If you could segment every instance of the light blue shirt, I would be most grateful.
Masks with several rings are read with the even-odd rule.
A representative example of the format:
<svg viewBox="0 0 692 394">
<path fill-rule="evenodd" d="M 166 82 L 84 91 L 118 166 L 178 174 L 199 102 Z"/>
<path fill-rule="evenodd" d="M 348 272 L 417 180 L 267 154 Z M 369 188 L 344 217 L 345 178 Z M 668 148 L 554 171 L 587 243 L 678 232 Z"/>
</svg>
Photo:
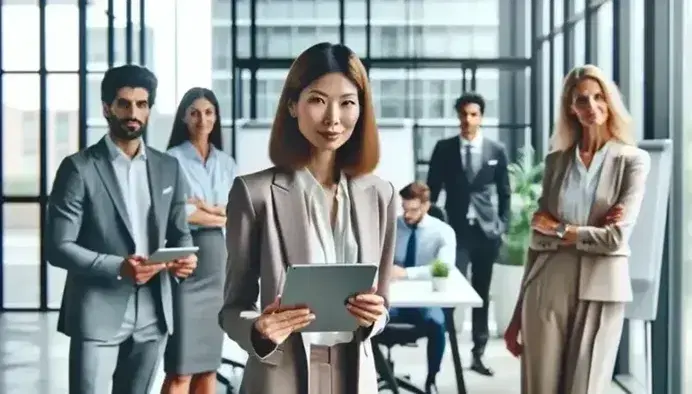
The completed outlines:
<svg viewBox="0 0 692 394">
<path fill-rule="evenodd" d="M 454 230 L 446 223 L 432 216 L 426 214 L 419 223 L 416 232 L 416 250 L 415 267 L 406 268 L 408 279 L 426 279 L 431 278 L 430 265 L 434 260 L 439 259 L 451 268 L 455 268 L 456 254 L 456 236 Z M 408 242 L 413 230 L 407 225 L 402 216 L 397 219 L 397 224 L 395 254 L 395 264 L 402 266 L 406 258 Z"/>
<path fill-rule="evenodd" d="M 228 195 L 237 172 L 237 167 L 233 157 L 211 145 L 206 163 L 192 144 L 187 141 L 170 149 L 166 152 L 178 160 L 181 166 L 189 187 L 188 194 L 191 198 L 197 198 L 204 201 L 209 205 L 224 206 L 228 203 Z M 187 204 L 186 212 L 189 217 L 198 208 L 193 204 Z M 200 226 L 189 224 L 192 231 Z"/>
</svg>

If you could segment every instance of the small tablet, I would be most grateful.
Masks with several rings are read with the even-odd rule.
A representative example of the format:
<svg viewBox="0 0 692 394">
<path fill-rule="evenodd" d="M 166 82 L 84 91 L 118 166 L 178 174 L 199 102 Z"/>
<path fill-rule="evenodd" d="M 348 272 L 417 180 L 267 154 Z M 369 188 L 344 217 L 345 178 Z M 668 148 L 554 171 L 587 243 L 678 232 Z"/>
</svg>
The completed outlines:
<svg viewBox="0 0 692 394">
<path fill-rule="evenodd" d="M 315 264 L 293 265 L 288 268 L 280 301 L 282 306 L 307 306 L 315 315 L 315 320 L 301 331 L 308 332 L 354 331 L 358 326 L 357 321 L 346 309 L 347 300 L 352 296 L 361 293 L 370 291 L 374 284 L 375 276 L 378 269 L 376 265 L 362 263 L 360 264 Z"/>
<path fill-rule="evenodd" d="M 189 247 L 160 248 L 151 255 L 147 260 L 148 263 L 155 263 L 168 262 L 187 257 L 198 252 L 199 248 L 195 246 Z"/>
</svg>

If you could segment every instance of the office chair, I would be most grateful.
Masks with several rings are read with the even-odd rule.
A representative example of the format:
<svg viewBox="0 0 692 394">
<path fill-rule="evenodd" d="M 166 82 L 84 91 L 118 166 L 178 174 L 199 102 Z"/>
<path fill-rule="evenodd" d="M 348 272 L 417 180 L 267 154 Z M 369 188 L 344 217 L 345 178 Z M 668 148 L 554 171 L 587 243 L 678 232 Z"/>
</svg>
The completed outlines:
<svg viewBox="0 0 692 394">
<path fill-rule="evenodd" d="M 386 361 L 392 371 L 394 371 L 394 364 L 392 360 L 392 348 L 395 346 L 418 347 L 417 340 L 423 336 L 421 332 L 414 325 L 403 323 L 388 323 L 381 333 L 373 338 L 376 345 L 383 345 L 386 349 Z M 407 374 L 400 377 L 395 375 L 395 381 L 398 388 L 411 392 L 416 393 L 420 392 L 420 389 L 412 384 L 410 375 Z M 380 377 L 378 380 L 378 390 L 393 390 L 385 380 Z"/>
<path fill-rule="evenodd" d="M 386 360 L 389 365 L 390 369 L 394 370 L 394 364 L 391 357 L 392 348 L 395 346 L 418 347 L 417 340 L 424 336 L 414 325 L 403 323 L 389 323 L 378 336 L 374 337 L 376 344 L 386 347 Z M 401 377 L 394 377 L 399 388 L 416 393 L 420 392 L 420 389 L 412 385 L 410 381 L 410 375 L 406 374 Z M 435 205 L 431 205 L 428 214 L 438 219 L 446 222 L 447 220 L 444 209 Z M 379 390 L 391 389 L 381 378 L 379 384 Z"/>
<path fill-rule="evenodd" d="M 217 372 L 217 381 L 226 387 L 226 394 L 234 394 L 235 390 L 229 378 L 227 378 L 220 373 Z M 234 370 L 238 368 L 240 369 L 244 369 L 245 365 L 241 363 L 222 357 L 221 361 L 222 365 L 228 365 Z"/>
<path fill-rule="evenodd" d="M 443 208 L 440 207 L 436 205 L 431 205 L 429 209 L 428 214 L 429 215 L 445 222 L 447 222 L 447 217 L 446 213 Z"/>
</svg>

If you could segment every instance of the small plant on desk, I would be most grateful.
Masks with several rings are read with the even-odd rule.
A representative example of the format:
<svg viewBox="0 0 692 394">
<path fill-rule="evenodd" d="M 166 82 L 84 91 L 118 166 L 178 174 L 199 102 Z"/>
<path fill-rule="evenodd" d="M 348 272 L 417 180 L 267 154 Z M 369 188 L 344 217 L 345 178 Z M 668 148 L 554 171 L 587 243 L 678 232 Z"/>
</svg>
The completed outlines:
<svg viewBox="0 0 692 394">
<path fill-rule="evenodd" d="M 430 269 L 431 269 L 432 283 L 433 291 L 442 292 L 446 290 L 446 288 L 450 271 L 449 266 L 439 259 L 432 262 Z"/>
</svg>

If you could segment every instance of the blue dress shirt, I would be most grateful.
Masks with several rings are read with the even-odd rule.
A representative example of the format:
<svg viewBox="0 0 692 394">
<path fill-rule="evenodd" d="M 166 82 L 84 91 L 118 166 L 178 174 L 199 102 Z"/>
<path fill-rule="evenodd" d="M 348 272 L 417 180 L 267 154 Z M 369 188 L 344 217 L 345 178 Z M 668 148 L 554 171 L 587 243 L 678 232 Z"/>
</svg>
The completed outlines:
<svg viewBox="0 0 692 394">
<path fill-rule="evenodd" d="M 446 223 L 436 218 L 426 214 L 418 224 L 415 233 L 415 247 L 409 248 L 409 239 L 412 235 L 413 231 L 400 215 L 397 221 L 395 256 L 395 264 L 403 267 L 405 264 L 407 251 L 410 249 L 415 250 L 415 266 L 406 268 L 408 279 L 426 279 L 431 277 L 429 264 L 437 258 L 454 269 L 456 257 L 456 236 L 454 230 Z"/>
<path fill-rule="evenodd" d="M 211 145 L 206 164 L 191 142 L 187 141 L 170 149 L 166 152 L 176 158 L 181 166 L 189 187 L 188 195 L 192 198 L 197 198 L 212 206 L 225 206 L 228 201 L 228 195 L 237 172 L 237 167 L 233 157 Z M 193 203 L 186 206 L 187 215 L 194 213 L 197 208 Z M 190 224 L 191 231 L 200 227 Z"/>
</svg>

